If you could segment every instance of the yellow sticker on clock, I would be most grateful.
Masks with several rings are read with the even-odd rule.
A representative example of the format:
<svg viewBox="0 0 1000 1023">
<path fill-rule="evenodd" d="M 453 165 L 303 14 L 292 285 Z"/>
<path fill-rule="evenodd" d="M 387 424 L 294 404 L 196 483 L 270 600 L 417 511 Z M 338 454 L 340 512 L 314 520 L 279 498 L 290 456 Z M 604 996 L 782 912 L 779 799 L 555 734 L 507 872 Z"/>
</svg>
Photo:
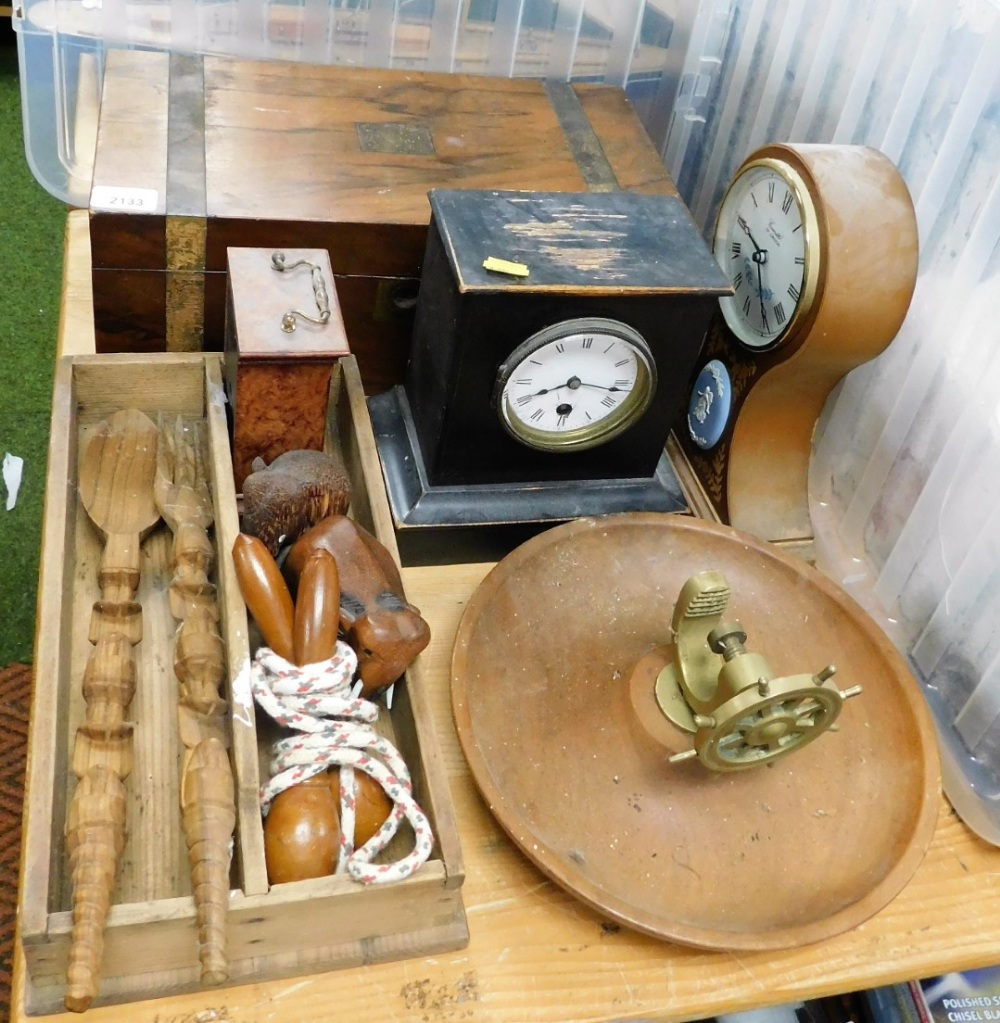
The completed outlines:
<svg viewBox="0 0 1000 1023">
<path fill-rule="evenodd" d="M 525 278 L 529 276 L 529 269 L 526 264 L 510 261 L 496 257 L 492 256 L 485 258 L 482 265 L 484 269 L 517 277 Z"/>
</svg>

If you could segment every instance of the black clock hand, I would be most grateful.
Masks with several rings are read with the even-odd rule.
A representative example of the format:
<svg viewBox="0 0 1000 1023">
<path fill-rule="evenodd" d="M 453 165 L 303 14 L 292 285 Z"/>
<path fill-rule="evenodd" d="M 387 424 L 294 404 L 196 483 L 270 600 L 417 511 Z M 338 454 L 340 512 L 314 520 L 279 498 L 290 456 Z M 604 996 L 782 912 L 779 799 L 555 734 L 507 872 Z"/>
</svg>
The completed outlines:
<svg viewBox="0 0 1000 1023">
<path fill-rule="evenodd" d="M 609 386 L 583 381 L 575 376 L 570 378 L 566 386 L 572 389 L 577 389 L 581 387 L 589 387 L 614 392 L 625 391 L 630 389 L 621 388 L 616 385 Z"/>
<path fill-rule="evenodd" d="M 755 250 L 755 256 L 764 253 L 766 259 L 766 250 L 763 250 L 756 242 L 751 232 L 748 224 L 743 217 L 739 217 L 738 222 L 740 227 L 748 237 Z M 757 263 L 762 262 L 762 260 Z"/>
<path fill-rule="evenodd" d="M 558 384 L 552 387 L 543 388 L 524 397 L 527 398 L 532 398 L 545 395 L 557 391 L 569 384 Z"/>
<path fill-rule="evenodd" d="M 631 389 L 622 388 L 615 385 L 609 386 L 581 381 L 576 385 L 579 387 L 589 387 L 604 390 L 611 392 L 626 392 Z"/>
<path fill-rule="evenodd" d="M 757 253 L 755 253 L 754 260 L 756 262 L 758 282 L 758 293 L 762 319 L 762 329 L 769 334 L 769 329 L 767 321 L 767 316 L 763 298 L 762 272 L 761 267 L 762 261 L 757 259 Z"/>
<path fill-rule="evenodd" d="M 738 221 L 740 227 L 748 237 L 754 248 L 753 261 L 756 265 L 758 282 L 758 296 L 760 305 L 762 321 L 762 328 L 766 333 L 770 332 L 767 320 L 767 316 L 763 297 L 762 266 L 767 260 L 767 250 L 761 248 L 754 238 L 746 221 L 741 216 Z"/>
<path fill-rule="evenodd" d="M 543 388 L 525 397 L 532 398 L 548 394 L 566 387 L 574 390 L 585 386 L 610 391 L 620 391 L 625 389 L 614 386 L 609 386 L 581 381 L 578 377 L 571 377 L 565 384 L 558 384 L 550 388 Z"/>
</svg>

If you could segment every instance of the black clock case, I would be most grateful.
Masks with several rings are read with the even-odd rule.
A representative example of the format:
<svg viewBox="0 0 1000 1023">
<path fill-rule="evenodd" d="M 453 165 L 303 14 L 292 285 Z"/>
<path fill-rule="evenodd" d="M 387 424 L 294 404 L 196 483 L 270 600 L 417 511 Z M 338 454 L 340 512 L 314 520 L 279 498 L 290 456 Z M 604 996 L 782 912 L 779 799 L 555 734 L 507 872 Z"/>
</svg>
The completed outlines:
<svg viewBox="0 0 1000 1023">
<path fill-rule="evenodd" d="M 656 472 L 666 438 L 686 397 L 686 388 L 721 289 L 716 276 L 705 281 L 695 278 L 690 290 L 664 292 L 624 285 L 615 295 L 589 281 L 587 269 L 577 269 L 563 289 L 536 285 L 531 280 L 497 275 L 493 289 L 464 290 L 435 217 L 428 234 L 413 344 L 403 386 L 430 485 L 525 483 L 540 480 L 646 479 Z M 604 317 L 618 320 L 636 329 L 648 342 L 657 368 L 657 390 L 649 410 L 625 433 L 597 447 L 576 451 L 551 452 L 532 449 L 513 439 L 502 426 L 494 402 L 498 369 L 518 343 L 553 323 L 576 317 Z M 672 254 L 667 240 L 667 258 L 679 264 L 673 272 L 678 278 L 692 280 L 692 270 L 683 265 L 689 258 L 693 226 L 688 222 Z M 629 256 L 638 263 L 663 259 L 664 241 L 649 224 L 649 242 L 659 247 L 659 253 L 636 251 Z M 451 219 L 451 246 L 463 244 Z M 681 205 L 668 197 L 640 197 L 649 200 Z"/>
<path fill-rule="evenodd" d="M 430 191 L 431 216 L 410 354 L 403 384 L 369 398 L 368 404 L 394 521 L 401 535 L 412 527 L 535 523 L 628 511 L 683 512 L 688 506 L 664 446 L 686 397 L 685 389 L 719 296 L 732 290 L 681 200 L 673 195 L 619 191 L 576 193 L 446 189 Z M 591 448 L 549 451 L 531 448 L 508 434 L 496 407 L 499 371 L 522 343 L 542 329 L 580 318 L 617 320 L 643 335 L 655 365 L 657 384 L 648 410 L 621 434 Z M 527 267 L 526 277 L 486 269 L 489 256 Z"/>
</svg>

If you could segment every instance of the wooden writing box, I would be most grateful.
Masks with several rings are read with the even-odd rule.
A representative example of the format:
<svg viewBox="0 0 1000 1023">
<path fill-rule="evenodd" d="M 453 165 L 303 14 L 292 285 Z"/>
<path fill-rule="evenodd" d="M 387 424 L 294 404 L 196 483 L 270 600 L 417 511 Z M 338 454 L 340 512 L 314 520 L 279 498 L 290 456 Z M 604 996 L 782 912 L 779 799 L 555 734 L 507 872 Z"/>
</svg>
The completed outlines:
<svg viewBox="0 0 1000 1023">
<path fill-rule="evenodd" d="M 342 876 L 268 887 L 258 795 L 265 749 L 258 749 L 258 721 L 248 706 L 249 692 L 233 681 L 245 678 L 249 657 L 247 616 L 228 553 L 239 530 L 222 395 L 221 355 L 134 355 L 65 357 L 57 363 L 49 456 L 25 812 L 19 918 L 26 963 L 26 1008 L 32 1015 L 62 1008 L 71 922 L 71 890 L 63 829 L 74 780 L 69 767 L 74 735 L 83 715 L 81 680 L 91 647 L 87 637 L 91 606 L 96 598 L 101 542 L 76 496 L 80 455 L 98 423 L 123 407 L 205 420 L 208 428 L 221 630 L 226 643 L 233 767 L 236 778 L 237 821 L 227 929 L 231 984 L 295 975 L 463 947 L 469 938 L 461 894 L 463 870 L 446 777 L 432 731 L 418 657 L 379 723 L 410 766 L 416 798 L 431 820 L 437 842 L 431 857 L 412 877 L 395 884 L 364 887 Z M 200 988 L 197 933 L 179 805 L 178 685 L 172 670 L 172 641 L 176 626 L 167 599 L 169 532 L 161 523 L 143 543 L 139 593 L 144 633 L 135 650 L 139 683 L 128 713 L 135 724 L 135 768 L 126 779 L 128 835 L 112 894 L 98 1002 L 126 1002 Z M 351 513 L 396 554 L 369 421 L 355 361 L 349 358 L 335 366 L 330 406 L 353 487 Z"/>
<path fill-rule="evenodd" d="M 374 393 L 400 381 L 408 357 L 413 305 L 430 215 L 427 192 L 438 187 L 571 191 L 622 189 L 677 194 L 623 89 L 611 86 L 378 69 L 344 68 L 136 51 L 112 51 L 107 54 L 90 209 L 97 351 L 222 350 L 227 247 L 325 248 L 330 254 L 349 342 L 358 360 L 366 391 Z"/>
</svg>

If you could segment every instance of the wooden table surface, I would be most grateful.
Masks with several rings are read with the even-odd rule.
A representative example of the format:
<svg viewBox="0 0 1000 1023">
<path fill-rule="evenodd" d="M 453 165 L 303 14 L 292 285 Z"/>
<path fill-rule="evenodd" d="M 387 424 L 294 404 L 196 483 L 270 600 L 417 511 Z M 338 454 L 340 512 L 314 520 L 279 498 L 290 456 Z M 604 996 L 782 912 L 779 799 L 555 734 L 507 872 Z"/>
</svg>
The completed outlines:
<svg viewBox="0 0 1000 1023">
<path fill-rule="evenodd" d="M 426 677 L 455 805 L 466 868 L 463 892 L 472 939 L 466 949 L 434 957 L 193 994 L 164 1000 L 90 1010 L 86 1017 L 96 1023 L 298 1023 L 333 1019 L 355 1023 L 566 1023 L 570 1021 L 685 1020 L 998 963 L 1000 959 L 1000 851 L 974 837 L 941 798 L 939 821 L 928 855 L 905 890 L 870 921 L 839 937 L 812 946 L 776 953 L 705 952 L 665 943 L 613 926 L 548 880 L 505 838 L 479 795 L 460 750 L 451 715 L 448 680 L 452 642 L 464 606 L 489 564 L 405 569 L 406 592 L 432 624 L 433 638 L 426 654 Z M 86 212 L 70 214 L 60 342 L 63 353 L 92 351 L 93 323 L 88 321 L 89 265 Z M 23 1019 L 23 959 L 17 955 L 12 1019 Z"/>
</svg>

